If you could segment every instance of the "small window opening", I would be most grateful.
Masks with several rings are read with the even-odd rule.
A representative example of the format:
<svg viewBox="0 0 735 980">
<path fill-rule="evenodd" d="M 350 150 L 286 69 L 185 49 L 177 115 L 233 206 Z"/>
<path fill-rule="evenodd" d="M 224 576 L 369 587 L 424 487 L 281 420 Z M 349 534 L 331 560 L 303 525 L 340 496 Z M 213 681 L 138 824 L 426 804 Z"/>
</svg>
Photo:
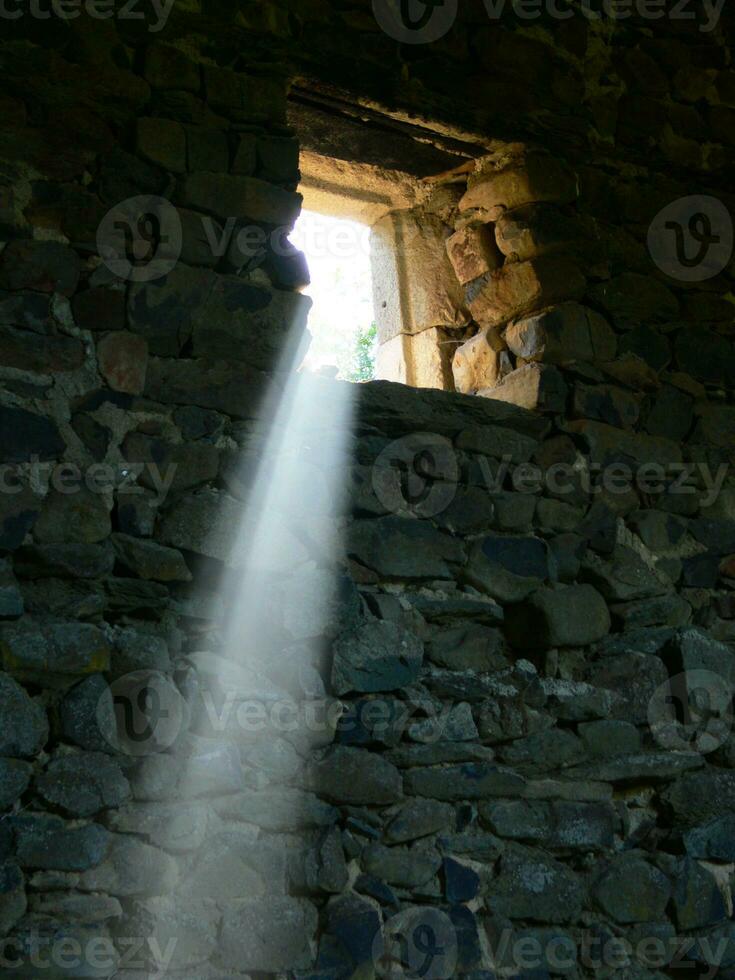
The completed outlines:
<svg viewBox="0 0 735 980">
<path fill-rule="evenodd" d="M 312 339 L 301 369 L 356 382 L 374 379 L 377 347 L 377 329 L 373 303 L 373 290 L 370 251 L 370 226 L 357 221 L 303 209 L 290 240 L 306 255 L 312 283 L 303 291 L 314 301 L 308 324 Z"/>
</svg>

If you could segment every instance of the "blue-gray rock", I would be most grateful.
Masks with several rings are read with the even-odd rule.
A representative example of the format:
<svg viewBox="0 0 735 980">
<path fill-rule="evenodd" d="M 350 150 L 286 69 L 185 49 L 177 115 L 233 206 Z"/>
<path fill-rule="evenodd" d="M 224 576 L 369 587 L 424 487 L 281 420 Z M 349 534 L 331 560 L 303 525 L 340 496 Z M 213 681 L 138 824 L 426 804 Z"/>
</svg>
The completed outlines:
<svg viewBox="0 0 735 980">
<path fill-rule="evenodd" d="M 664 918 L 666 908 L 671 896 L 671 886 L 666 876 L 654 866 L 641 858 L 623 855 L 614 861 L 595 884 L 594 891 L 595 898 L 601 909 L 615 921 L 622 924 L 659 921 Z"/>
<path fill-rule="evenodd" d="M 360 749 L 336 745 L 323 758 L 310 766 L 307 774 L 308 788 L 333 802 L 345 804 L 385 805 L 399 801 L 403 794 L 403 780 L 398 769 L 380 755 Z"/>
<path fill-rule="evenodd" d="M 573 732 L 563 729 L 552 729 L 538 732 L 500 746 L 496 750 L 500 760 L 525 772 L 542 772 L 570 766 L 581 761 L 586 753 L 584 743 Z"/>
<path fill-rule="evenodd" d="M 506 633 L 511 644 L 519 650 L 545 650 L 553 647 L 584 646 L 600 641 L 609 631 L 611 623 L 610 614 L 605 601 L 596 589 L 588 585 L 573 585 L 554 589 L 540 589 L 531 594 L 524 602 L 506 608 Z"/>
<path fill-rule="evenodd" d="M 4 463 L 26 462 L 35 457 L 41 460 L 52 460 L 61 458 L 65 450 L 65 444 L 55 423 L 47 417 L 32 413 L 21 408 L 0 405 L 0 454 Z"/>
<path fill-rule="evenodd" d="M 693 828 L 719 817 L 735 812 L 735 771 L 718 769 L 708 767 L 699 772 L 686 773 L 669 787 L 662 792 L 662 800 L 669 809 L 674 819 L 675 825 L 687 829 Z"/>
<path fill-rule="evenodd" d="M 217 952 L 217 962 L 227 970 L 257 971 L 277 973 L 308 968 L 312 962 L 311 945 L 316 934 L 318 915 L 316 908 L 305 899 L 273 896 L 266 902 L 248 899 L 228 903 L 223 915 L 220 937 Z"/>
<path fill-rule="evenodd" d="M 673 897 L 674 915 L 677 926 L 681 934 L 688 934 L 689 930 L 699 929 L 717 924 L 729 916 L 723 895 L 714 876 L 696 860 L 686 857 L 681 860 L 676 869 Z"/>
<path fill-rule="evenodd" d="M 517 773 L 511 769 L 486 763 L 468 763 L 464 765 L 447 766 L 442 768 L 419 768 L 408 770 L 404 778 L 406 794 L 446 801 L 483 799 L 488 797 L 519 796 L 523 794 L 525 780 Z"/>
<path fill-rule="evenodd" d="M 427 885 L 436 874 L 441 864 L 440 854 L 434 849 L 420 844 L 411 847 L 397 846 L 387 847 L 377 842 L 367 846 L 362 855 L 363 869 L 368 873 L 389 884 L 404 888 L 414 889 Z"/>
<path fill-rule="evenodd" d="M 35 789 L 45 801 L 73 816 L 89 817 L 104 809 L 118 806 L 130 797 L 130 786 L 118 764 L 106 754 L 91 752 L 69 755 L 58 755 L 35 780 Z"/>
<path fill-rule="evenodd" d="M 176 886 L 179 875 L 177 862 L 162 850 L 151 846 L 134 837 L 107 833 L 104 860 L 95 862 L 82 874 L 78 886 L 81 891 L 92 892 L 104 892 L 120 898 L 153 896 L 170 893 Z"/>
<path fill-rule="evenodd" d="M 603 719 L 583 723 L 578 726 L 578 731 L 585 743 L 589 752 L 596 757 L 611 757 L 637 753 L 641 746 L 641 736 L 639 730 L 633 725 L 628 722 L 610 719 Z"/>
<path fill-rule="evenodd" d="M 453 807 L 447 803 L 426 799 L 414 799 L 407 802 L 390 822 L 386 828 L 385 835 L 386 840 L 392 843 L 401 843 L 427 836 L 452 826 L 454 822 L 455 812 Z"/>
<path fill-rule="evenodd" d="M 13 574 L 10 562 L 0 559 L 0 618 L 15 618 L 21 616 L 24 610 L 24 599 Z"/>
<path fill-rule="evenodd" d="M 0 937 L 6 936 L 24 915 L 27 907 L 24 876 L 16 863 L 11 861 L 3 861 L 0 865 Z M 10 959 L 5 959 L 6 966 L 10 964 Z"/>
<path fill-rule="evenodd" d="M 59 707 L 59 715 L 61 731 L 65 739 L 82 748 L 92 751 L 111 752 L 116 742 L 117 727 L 111 690 L 103 675 L 95 674 L 86 678 L 68 691 L 61 701 Z"/>
<path fill-rule="evenodd" d="M 480 886 L 480 877 L 474 869 L 452 858 L 444 857 L 442 864 L 444 879 L 445 895 L 448 902 L 453 905 L 470 902 L 477 896 Z"/>
<path fill-rule="evenodd" d="M 612 847 L 615 830 L 619 823 L 615 810 L 610 804 L 598 803 L 580 803 L 564 801 L 552 802 L 537 800 L 515 800 L 480 804 L 480 815 L 494 833 L 501 837 L 539 844 L 551 849 L 563 849 L 599 850 Z"/>
<path fill-rule="evenodd" d="M 22 795 L 29 785 L 32 769 L 29 763 L 16 759 L 0 758 L 0 809 L 6 809 L 12 806 Z"/>
<path fill-rule="evenodd" d="M 684 836 L 684 843 L 687 853 L 695 858 L 725 862 L 735 862 L 735 814 L 726 813 L 721 816 L 689 831 Z"/>
<path fill-rule="evenodd" d="M 426 521 L 394 516 L 390 516 L 371 520 L 359 520 L 352 523 L 348 528 L 347 551 L 350 556 L 382 576 L 395 579 L 448 579 L 452 577 L 450 565 L 463 563 L 465 559 L 464 545 L 458 540 L 436 529 Z"/>
<path fill-rule="evenodd" d="M 65 675 L 81 675 L 105 671 L 109 668 L 111 649 L 110 644 L 104 632 L 94 625 L 82 623 L 64 623 L 40 624 L 22 620 L 19 624 L 0 626 L 0 651 L 5 669 L 21 676 L 42 680 L 54 674 Z"/>
<path fill-rule="evenodd" d="M 509 845 L 505 853 L 501 856 L 498 870 L 489 887 L 487 903 L 491 911 L 512 919 L 521 919 L 555 924 L 574 921 L 579 913 L 585 896 L 582 882 L 574 872 L 541 851 L 517 845 Z"/>
<path fill-rule="evenodd" d="M 338 637 L 333 646 L 332 685 L 336 695 L 342 695 L 350 691 L 369 692 L 392 691 L 409 685 L 417 679 L 423 660 L 423 644 L 414 634 L 391 622 L 375 620 L 363 623 L 343 633 Z"/>
<path fill-rule="evenodd" d="M 341 971 L 338 975 L 359 976 L 361 971 L 374 969 L 376 944 L 380 944 L 381 928 L 381 917 L 376 905 L 348 892 L 329 904 L 325 910 L 326 920 L 325 936 L 321 938 L 317 968 L 326 969 L 333 966 Z"/>
<path fill-rule="evenodd" d="M 8 674 L 0 673 L 0 756 L 9 756 L 32 757 L 43 747 L 48 737 L 49 728 L 45 710 L 38 703 L 31 699 L 24 689 Z"/>
<path fill-rule="evenodd" d="M 104 827 L 93 823 L 78 825 L 68 824 L 60 818 L 52 815 L 24 812 L 9 818 L 16 837 L 17 860 L 21 866 L 46 870 L 83 872 L 98 865 L 104 858 L 109 848 L 111 836 Z"/>
</svg>

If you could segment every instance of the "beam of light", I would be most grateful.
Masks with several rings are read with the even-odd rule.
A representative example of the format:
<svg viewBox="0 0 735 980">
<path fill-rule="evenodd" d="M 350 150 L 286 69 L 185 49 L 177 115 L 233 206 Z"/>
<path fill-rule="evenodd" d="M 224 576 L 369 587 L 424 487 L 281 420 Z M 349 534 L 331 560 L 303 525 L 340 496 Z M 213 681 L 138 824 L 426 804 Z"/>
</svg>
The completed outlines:
<svg viewBox="0 0 735 980">
<path fill-rule="evenodd" d="M 258 899 L 266 916 L 273 896 L 287 894 L 287 851 L 302 859 L 305 799 L 305 775 L 313 748 L 331 743 L 339 716 L 340 704 L 327 696 L 322 680 L 326 651 L 338 628 L 341 539 L 341 528 L 352 435 L 355 386 L 296 370 L 303 356 L 303 345 L 294 337 L 279 364 L 258 419 L 246 441 L 239 470 L 228 478 L 229 491 L 241 502 L 241 516 L 230 529 L 232 549 L 215 599 L 225 599 L 225 615 L 212 635 L 214 642 L 186 657 L 197 679 L 190 726 L 186 739 L 176 804 L 182 812 L 194 802 L 208 803 L 215 816 L 210 816 L 205 839 L 185 860 L 186 869 L 173 899 L 178 909 L 213 900 L 225 916 L 240 899 Z"/>
</svg>

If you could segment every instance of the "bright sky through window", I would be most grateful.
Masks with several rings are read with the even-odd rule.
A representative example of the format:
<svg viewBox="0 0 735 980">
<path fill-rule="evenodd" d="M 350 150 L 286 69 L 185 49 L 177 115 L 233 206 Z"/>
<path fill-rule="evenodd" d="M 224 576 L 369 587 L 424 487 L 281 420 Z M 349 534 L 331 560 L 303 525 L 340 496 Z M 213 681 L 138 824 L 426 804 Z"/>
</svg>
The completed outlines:
<svg viewBox="0 0 735 980">
<path fill-rule="evenodd" d="M 372 365 L 375 351 L 374 320 L 368 227 L 353 221 L 331 217 L 308 211 L 303 211 L 290 237 L 291 241 L 306 254 L 312 282 L 305 291 L 312 299 L 314 304 L 309 317 L 309 328 L 313 339 L 303 365 L 306 370 L 330 373 L 336 371 L 339 378 L 349 380 L 368 380 L 372 375 Z"/>
</svg>

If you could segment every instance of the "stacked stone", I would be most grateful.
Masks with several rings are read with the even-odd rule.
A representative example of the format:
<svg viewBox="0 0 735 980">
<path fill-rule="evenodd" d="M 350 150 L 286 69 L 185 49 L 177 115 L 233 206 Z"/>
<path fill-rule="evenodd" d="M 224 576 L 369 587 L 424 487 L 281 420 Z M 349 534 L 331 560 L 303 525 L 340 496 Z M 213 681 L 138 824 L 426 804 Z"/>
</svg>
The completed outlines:
<svg viewBox="0 0 735 980">
<path fill-rule="evenodd" d="M 335 6 L 309 2 L 297 10 L 232 5 L 203 28 L 196 18 L 168 33 L 172 48 L 117 24 L 49 23 L 4 44 L 1 224 L 2 461 L 30 476 L 33 463 L 110 464 L 116 476 L 71 494 L 47 484 L 48 470 L 20 488 L 6 469 L 0 503 L 0 861 L 0 930 L 22 955 L 10 975 L 149 977 L 174 938 L 170 976 L 198 980 L 293 973 L 303 979 L 396 971 L 390 935 L 413 936 L 428 910 L 441 911 L 455 959 L 448 972 L 477 980 L 516 966 L 497 958 L 498 938 L 564 940 L 577 956 L 566 975 L 600 975 L 580 953 L 588 940 L 694 937 L 685 954 L 704 972 L 733 973 L 733 739 L 727 733 L 733 664 L 733 490 L 730 482 L 713 502 L 700 481 L 688 492 L 593 494 L 581 478 L 569 494 L 517 490 L 527 464 L 567 463 L 576 474 L 609 461 L 730 463 L 733 450 L 731 269 L 702 289 L 677 289 L 654 278 L 643 246 L 650 217 L 691 188 L 682 170 L 724 184 L 733 117 L 731 54 L 719 35 L 581 31 L 478 31 L 448 52 L 399 64 L 364 4 L 340 8 L 343 30 L 319 30 L 319 45 L 300 40 L 302 24 L 330 23 Z M 243 509 L 242 459 L 259 459 L 258 407 L 287 334 L 304 319 L 299 258 L 204 248 L 202 214 L 215 240 L 229 217 L 267 231 L 296 212 L 295 142 L 283 124 L 283 87 L 257 64 L 241 72 L 240 52 L 275 33 L 292 36 L 294 59 L 362 88 L 359 94 L 488 128 L 495 103 L 507 123 L 509 100 L 538 128 L 559 135 L 579 177 L 577 212 L 604 226 L 609 277 L 586 265 L 583 305 L 548 274 L 559 255 L 527 252 L 544 242 L 543 213 L 574 219 L 573 200 L 551 197 L 493 216 L 467 210 L 467 254 L 488 254 L 500 226 L 506 261 L 475 277 L 490 353 L 504 354 L 500 371 L 564 372 L 564 412 L 553 395 L 534 416 L 497 399 L 364 386 L 338 613 L 310 637 L 327 571 L 324 542 L 344 521 L 309 499 L 273 577 L 273 615 L 285 654 L 307 636 L 329 649 L 329 663 L 288 691 L 279 660 L 245 677 L 228 661 L 221 633 L 233 528 Z M 108 209 L 136 195 L 171 197 L 185 228 L 183 264 L 155 283 L 120 282 L 96 258 L 95 231 Z M 253 741 L 202 727 L 200 695 L 222 677 L 237 698 L 343 704 L 337 734 L 322 725 L 317 755 L 279 730 Z M 108 711 L 111 684 L 140 668 L 162 679 L 182 722 L 177 741 L 142 760 L 118 751 Z M 458 465 L 407 504 L 390 444 L 419 430 L 447 440 Z M 719 677 L 700 727 L 677 729 L 666 698 L 696 698 L 702 672 Z M 40 970 L 29 958 L 38 939 L 44 952 L 73 938 L 93 960 Z M 608 975 L 649 980 L 676 969 L 614 961 Z M 591 51 L 598 75 L 584 88 L 578 66 Z M 505 171 L 492 165 L 470 181 L 480 189 Z M 442 317 L 453 343 L 470 321 Z M 100 966 L 100 940 L 121 968 Z M 453 212 L 438 206 L 440 239 Z M 167 495 L 156 480 L 176 465 Z M 138 495 L 128 472 L 143 462 Z M 467 49 L 480 72 L 467 82 Z M 590 163 L 590 144 L 606 152 Z"/>
<path fill-rule="evenodd" d="M 297 142 L 285 123 L 285 80 L 261 65 L 259 75 L 192 60 L 174 47 L 153 42 L 126 49 L 96 23 L 80 22 L 72 33 L 61 25 L 55 51 L 4 37 L 11 95 L 4 99 L 18 130 L 2 150 L 9 167 L 0 253 L 0 451 L 3 476 L 0 509 L 0 939 L 10 976 L 143 978 L 166 966 L 177 976 L 223 977 L 307 964 L 316 915 L 286 873 L 305 848 L 301 834 L 328 825 L 333 809 L 293 784 L 303 757 L 284 737 L 237 741 L 230 730 L 209 732 L 202 720 L 201 691 L 219 686 L 239 697 L 295 698 L 275 681 L 237 675 L 237 666 L 217 659 L 227 611 L 215 588 L 244 508 L 249 470 L 242 461 L 246 441 L 255 460 L 263 425 L 256 420 L 277 365 L 292 368 L 310 304 L 298 291 L 307 277 L 302 257 L 283 243 L 300 207 Z M 132 695 L 125 678 L 141 672 L 166 695 L 163 707 L 175 723 L 169 741 L 154 729 L 142 755 L 133 754 L 113 698 Z M 182 247 L 165 276 L 136 275 L 134 251 L 104 252 L 115 240 L 107 214 L 129 220 L 160 258 Z M 154 229 L 136 227 L 137 211 L 119 207 L 132 198 L 161 221 L 161 243 Z M 77 107 L 81 90 L 89 96 L 64 133 L 58 103 Z"/>
</svg>

